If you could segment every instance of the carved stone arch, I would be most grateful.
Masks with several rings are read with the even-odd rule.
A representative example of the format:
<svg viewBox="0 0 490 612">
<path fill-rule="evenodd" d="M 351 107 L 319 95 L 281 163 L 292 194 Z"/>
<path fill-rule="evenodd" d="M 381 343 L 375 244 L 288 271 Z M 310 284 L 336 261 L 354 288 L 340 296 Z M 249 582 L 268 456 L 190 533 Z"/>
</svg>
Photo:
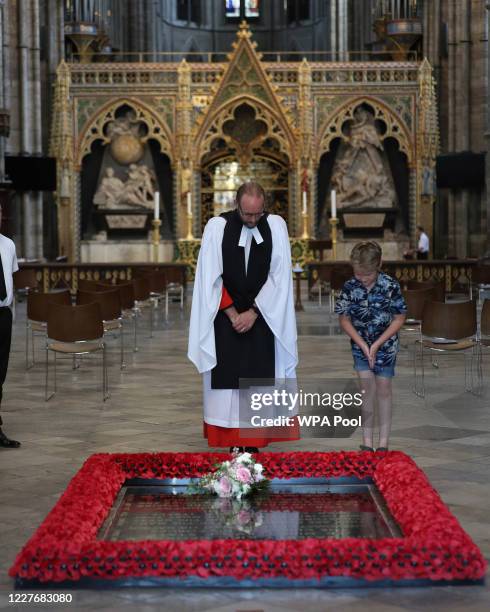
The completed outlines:
<svg viewBox="0 0 490 612">
<path fill-rule="evenodd" d="M 268 128 L 261 138 L 263 142 L 270 137 L 278 142 L 280 151 L 289 161 L 289 165 L 293 166 L 297 157 L 294 135 L 284 119 L 277 114 L 274 110 L 260 101 L 250 96 L 244 95 L 239 98 L 235 98 L 222 106 L 202 123 L 194 139 L 196 144 L 195 149 L 194 166 L 198 168 L 203 157 L 210 152 L 213 141 L 218 138 L 222 139 L 229 143 L 230 139 L 224 132 L 223 127 L 225 123 L 234 119 L 236 109 L 246 103 L 254 110 L 256 120 L 263 122 Z"/>
<path fill-rule="evenodd" d="M 381 120 L 386 126 L 386 132 L 379 135 L 381 141 L 389 138 L 393 138 L 398 142 L 400 151 L 406 154 L 409 165 L 415 160 L 414 152 L 414 140 L 409 129 L 403 119 L 381 100 L 370 96 L 364 96 L 351 99 L 328 116 L 320 129 L 316 147 L 317 155 L 316 163 L 318 164 L 322 155 L 330 149 L 331 142 L 337 138 L 346 138 L 341 129 L 346 121 L 355 119 L 353 115 L 355 109 L 362 104 L 366 104 L 373 108 L 375 120 Z"/>
<path fill-rule="evenodd" d="M 90 153 L 93 143 L 98 140 L 107 145 L 111 140 L 105 132 L 105 126 L 116 118 L 116 111 L 123 106 L 130 106 L 136 114 L 136 119 L 142 122 L 147 127 L 147 132 L 141 139 L 143 143 L 151 139 L 155 140 L 160 144 L 161 152 L 168 156 L 172 164 L 174 160 L 173 152 L 174 146 L 172 134 L 163 118 L 156 114 L 153 109 L 137 99 L 125 97 L 110 102 L 102 107 L 86 122 L 79 135 L 76 147 L 76 163 L 80 167 L 84 157 Z"/>
</svg>

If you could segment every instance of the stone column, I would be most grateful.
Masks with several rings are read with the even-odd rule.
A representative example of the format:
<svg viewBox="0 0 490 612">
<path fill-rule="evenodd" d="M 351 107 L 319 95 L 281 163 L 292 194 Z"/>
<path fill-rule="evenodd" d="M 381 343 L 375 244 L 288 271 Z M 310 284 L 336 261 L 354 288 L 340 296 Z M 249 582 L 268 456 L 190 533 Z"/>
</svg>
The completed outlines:
<svg viewBox="0 0 490 612">
<path fill-rule="evenodd" d="M 338 25 L 337 10 L 337 0 L 330 0 L 330 19 L 331 25 L 330 29 L 331 35 L 330 40 L 330 44 L 332 55 L 332 60 L 335 61 L 338 59 L 336 54 L 338 49 L 337 29 Z"/>
<path fill-rule="evenodd" d="M 410 239 L 412 244 L 416 245 L 416 226 L 422 222 L 421 218 L 417 218 L 417 170 L 416 163 L 414 160 L 409 167 L 409 196 L 408 200 L 409 208 L 409 217 Z M 421 211 L 419 211 L 419 215 L 421 215 Z M 432 244 L 431 249 L 432 251 L 433 245 Z"/>
<path fill-rule="evenodd" d="M 4 11 L 4 0 L 0 0 L 0 109 L 8 109 L 5 92 L 6 68 L 6 45 L 4 41 L 5 34 L 4 29 L 5 20 Z M 3 183 L 5 179 L 5 165 L 4 161 L 5 153 L 5 136 L 0 133 L 0 183 Z"/>
<path fill-rule="evenodd" d="M 347 39 L 348 27 L 348 21 L 347 0 L 338 0 L 338 41 L 339 53 L 341 61 L 347 61 L 347 53 L 348 43 Z"/>
<path fill-rule="evenodd" d="M 16 147 L 21 155 L 42 155 L 41 82 L 40 59 L 40 39 L 39 0 L 31 0 L 27 2 L 17 2 L 17 41 L 18 117 L 19 139 Z M 42 197 L 40 193 L 28 192 L 23 192 L 20 197 L 22 217 L 22 256 L 29 258 L 38 258 L 42 256 Z"/>
<path fill-rule="evenodd" d="M 33 154 L 42 156 L 43 152 L 42 140 L 41 87 L 40 42 L 40 13 L 39 0 L 32 1 L 31 41 L 30 58 L 32 70 L 32 97 L 31 101 L 33 122 L 32 121 L 33 137 Z M 43 194 L 35 191 L 32 195 L 32 218 L 33 232 L 31 249 L 35 253 L 34 257 L 39 258 L 43 256 Z"/>
<path fill-rule="evenodd" d="M 146 34 L 145 29 L 145 8 L 141 1 L 142 0 L 132 0 L 129 3 L 129 10 L 128 14 L 129 20 L 129 43 L 131 52 L 140 52 L 145 50 L 145 43 L 144 43 Z M 136 56 L 132 56 L 133 62 Z"/>
<path fill-rule="evenodd" d="M 455 29 L 457 21 L 456 16 L 456 8 L 458 0 L 452 0 L 449 12 L 448 35 L 449 36 L 448 45 L 449 49 L 447 67 L 448 65 L 448 123 L 447 128 L 448 132 L 447 143 L 448 151 L 456 151 L 456 120 L 457 110 L 456 106 L 457 94 L 457 83 L 455 70 L 456 62 L 457 36 Z M 457 204 L 456 194 L 453 190 L 449 190 L 448 197 L 448 253 L 454 256 L 456 253 L 456 248 L 455 229 L 456 225 L 455 218 L 455 212 Z"/>
<path fill-rule="evenodd" d="M 487 234 L 486 243 L 486 254 L 490 256 L 490 102 L 490 46 L 487 40 L 487 64 L 486 87 L 486 127 L 485 138 L 487 154 L 486 157 L 486 230 Z M 490 2 L 486 4 L 487 13 L 486 15 L 487 23 L 487 36 L 490 31 Z"/>
<path fill-rule="evenodd" d="M 471 2 L 457 2 L 461 12 L 458 16 L 458 22 L 460 27 L 457 56 L 458 61 L 456 69 L 457 87 L 455 92 L 457 101 L 456 136 L 456 151 L 465 151 L 471 149 L 471 66 Z M 468 253 L 468 225 L 469 193 L 466 188 L 460 191 L 460 197 L 455 210 L 455 238 L 456 256 L 460 258 L 466 257 Z"/>
</svg>

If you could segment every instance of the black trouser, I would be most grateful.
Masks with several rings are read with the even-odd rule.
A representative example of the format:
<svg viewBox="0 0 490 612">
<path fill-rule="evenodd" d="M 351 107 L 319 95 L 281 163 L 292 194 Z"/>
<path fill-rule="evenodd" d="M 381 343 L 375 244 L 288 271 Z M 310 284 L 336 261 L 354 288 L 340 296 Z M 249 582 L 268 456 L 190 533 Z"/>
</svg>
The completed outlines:
<svg viewBox="0 0 490 612">
<path fill-rule="evenodd" d="M 428 257 L 429 253 L 427 252 L 417 252 L 417 259 L 420 260 L 428 260 Z"/>
<path fill-rule="evenodd" d="M 8 307 L 0 307 L 0 406 L 2 401 L 3 389 L 3 383 L 5 382 L 8 366 L 11 342 L 12 324 L 12 310 Z M 0 413 L 0 428 L 2 424 L 2 419 Z"/>
</svg>

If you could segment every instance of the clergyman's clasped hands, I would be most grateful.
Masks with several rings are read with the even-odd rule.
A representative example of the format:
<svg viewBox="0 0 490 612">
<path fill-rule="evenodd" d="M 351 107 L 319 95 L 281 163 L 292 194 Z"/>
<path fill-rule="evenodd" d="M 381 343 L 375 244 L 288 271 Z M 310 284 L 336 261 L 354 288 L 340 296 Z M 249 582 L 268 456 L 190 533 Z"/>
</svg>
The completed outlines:
<svg viewBox="0 0 490 612">
<path fill-rule="evenodd" d="M 232 306 L 225 311 L 231 322 L 234 329 L 237 333 L 244 333 L 249 331 L 253 326 L 258 316 L 256 312 L 252 308 L 242 313 L 238 313 L 236 309 Z"/>
</svg>

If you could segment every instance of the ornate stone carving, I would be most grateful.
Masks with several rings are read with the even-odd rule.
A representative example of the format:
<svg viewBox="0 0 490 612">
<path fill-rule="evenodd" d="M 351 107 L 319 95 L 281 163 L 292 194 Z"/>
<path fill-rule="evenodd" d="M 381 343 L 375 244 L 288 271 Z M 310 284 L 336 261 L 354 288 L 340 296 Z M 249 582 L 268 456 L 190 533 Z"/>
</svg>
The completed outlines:
<svg viewBox="0 0 490 612">
<path fill-rule="evenodd" d="M 107 125 L 107 134 L 111 140 L 110 149 L 112 157 L 120 164 L 126 165 L 140 161 L 144 153 L 144 147 L 142 143 L 140 135 L 141 129 L 141 121 L 137 121 L 134 111 L 128 111 L 122 117 L 118 117 L 111 121 Z"/>
<path fill-rule="evenodd" d="M 129 168 L 127 171 L 128 179 L 124 182 L 116 176 L 113 168 L 109 167 L 105 169 L 105 175 L 102 179 L 93 200 L 94 204 L 98 205 L 99 209 L 109 209 L 140 208 L 149 209 L 153 208 L 153 198 L 155 191 L 155 174 L 145 165 L 130 164 Z"/>
<path fill-rule="evenodd" d="M 330 186 L 337 191 L 337 204 L 339 209 L 367 207 L 372 208 L 393 208 L 396 204 L 396 194 L 388 162 L 384 156 L 383 146 L 374 123 L 374 115 L 360 105 L 354 112 L 354 121 L 350 127 L 350 132 L 340 149 L 335 163 Z"/>
</svg>

